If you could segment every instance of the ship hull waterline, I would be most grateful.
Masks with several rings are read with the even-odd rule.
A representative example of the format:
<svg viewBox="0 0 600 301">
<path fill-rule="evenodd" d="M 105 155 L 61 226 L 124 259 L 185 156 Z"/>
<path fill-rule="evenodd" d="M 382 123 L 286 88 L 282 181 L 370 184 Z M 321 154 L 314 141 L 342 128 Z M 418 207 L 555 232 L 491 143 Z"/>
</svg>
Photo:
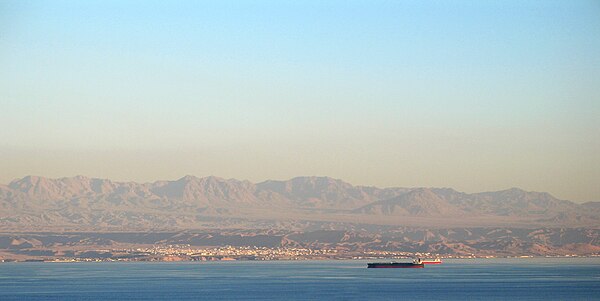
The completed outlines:
<svg viewBox="0 0 600 301">
<path fill-rule="evenodd" d="M 424 268 L 424 264 L 406 263 L 369 263 L 367 267 L 368 268 Z"/>
</svg>

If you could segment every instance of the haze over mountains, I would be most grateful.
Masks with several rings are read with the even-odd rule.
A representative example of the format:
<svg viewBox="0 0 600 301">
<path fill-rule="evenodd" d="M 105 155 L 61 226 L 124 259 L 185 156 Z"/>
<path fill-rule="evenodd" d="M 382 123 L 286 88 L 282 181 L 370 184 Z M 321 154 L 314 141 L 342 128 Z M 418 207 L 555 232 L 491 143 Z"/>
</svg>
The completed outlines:
<svg viewBox="0 0 600 301">
<path fill-rule="evenodd" d="M 450 188 L 382 188 L 352 185 L 343 181 L 326 177 L 298 177 L 285 181 L 267 181 L 259 183 L 214 177 L 199 178 L 190 175 L 174 181 L 158 181 L 151 183 L 121 182 L 80 176 L 56 179 L 28 176 L 0 186 L 0 231 L 128 231 L 241 228 L 256 229 L 294 229 L 305 230 L 316 225 L 328 225 L 332 228 L 358 224 L 367 225 L 424 227 L 441 229 L 455 227 L 575 227 L 596 228 L 600 226 L 600 202 L 580 204 L 557 199 L 545 192 L 529 192 L 516 188 L 500 191 L 469 194 L 456 191 Z"/>
</svg>

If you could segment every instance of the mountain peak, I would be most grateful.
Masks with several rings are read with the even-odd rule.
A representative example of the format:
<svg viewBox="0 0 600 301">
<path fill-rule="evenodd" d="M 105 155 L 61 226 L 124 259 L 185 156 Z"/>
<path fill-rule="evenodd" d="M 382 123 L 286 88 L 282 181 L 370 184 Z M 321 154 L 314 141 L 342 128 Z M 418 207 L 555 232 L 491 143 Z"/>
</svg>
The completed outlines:
<svg viewBox="0 0 600 301">
<path fill-rule="evenodd" d="M 520 188 L 516 187 L 511 187 L 511 188 L 503 190 L 503 192 L 518 193 L 526 193 L 528 192 Z"/>
<path fill-rule="evenodd" d="M 220 177 L 214 176 L 208 176 L 198 179 L 202 182 L 204 182 L 213 183 L 211 182 L 217 183 L 234 181 L 238 181 L 232 179 L 228 180 Z"/>
<path fill-rule="evenodd" d="M 18 183 L 34 183 L 38 181 L 41 177 L 33 175 L 27 175 L 26 177 L 20 178 L 15 179 L 8 184 L 11 185 Z"/>
<path fill-rule="evenodd" d="M 352 185 L 342 180 L 330 177 L 324 176 L 303 176 L 299 177 L 295 177 L 287 181 L 295 184 L 308 185 L 324 187 L 331 186 L 352 186 Z"/>
<path fill-rule="evenodd" d="M 174 182 L 187 182 L 199 180 L 200 178 L 197 177 L 193 175 L 186 175 L 184 176 Z"/>
<path fill-rule="evenodd" d="M 9 183 L 9 187 L 13 189 L 21 190 L 22 189 L 26 189 L 39 184 L 41 182 L 47 182 L 48 180 L 49 179 L 43 177 L 31 175 L 28 175 L 20 179 L 16 179 Z"/>
<path fill-rule="evenodd" d="M 216 183 L 229 182 L 229 180 L 215 176 L 198 177 L 193 175 L 187 175 L 177 180 L 171 182 L 188 183 L 192 182 L 199 183 Z"/>
</svg>

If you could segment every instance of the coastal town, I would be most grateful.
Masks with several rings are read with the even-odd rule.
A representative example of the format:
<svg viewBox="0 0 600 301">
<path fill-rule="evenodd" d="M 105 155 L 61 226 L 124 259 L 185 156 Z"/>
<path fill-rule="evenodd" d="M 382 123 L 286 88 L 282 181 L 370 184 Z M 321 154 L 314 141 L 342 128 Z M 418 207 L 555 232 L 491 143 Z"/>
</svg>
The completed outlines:
<svg viewBox="0 0 600 301">
<path fill-rule="evenodd" d="M 361 252 L 345 252 L 335 249 L 320 249 L 279 247 L 275 248 L 247 246 L 192 247 L 186 244 L 179 245 L 160 245 L 141 247 L 110 249 L 101 249 L 77 252 L 58 252 L 54 255 L 32 255 L 13 258 L 0 258 L 0 262 L 13 262 L 17 261 L 30 262 L 94 262 L 117 261 L 231 261 L 239 260 L 254 261 L 287 260 L 322 260 L 388 258 L 410 258 L 416 256 L 432 256 L 432 254 L 417 254 L 406 252 L 373 251 Z"/>
<path fill-rule="evenodd" d="M 193 262 L 232 261 L 276 261 L 283 260 L 287 261 L 302 260 L 350 260 L 373 259 L 398 259 L 421 258 L 460 258 L 464 259 L 471 258 L 494 258 L 498 256 L 473 254 L 467 255 L 449 255 L 422 252 L 382 251 L 377 250 L 357 252 L 351 252 L 335 249 L 319 249 L 278 247 L 274 248 L 249 246 L 232 246 L 198 247 L 183 244 L 179 245 L 158 245 L 141 247 L 91 250 L 74 252 L 58 252 L 54 255 L 34 255 L 15 257 L 0 257 L 0 262 L 173 262 L 182 261 Z M 529 255 L 509 256 L 522 258 L 533 257 Z M 572 254 L 559 257 L 579 257 L 577 254 Z M 596 258 L 600 254 L 591 255 Z"/>
<path fill-rule="evenodd" d="M 347 252 L 336 249 L 322 249 L 300 248 L 278 247 L 274 248 L 250 246 L 232 246 L 196 247 L 184 244 L 176 245 L 158 245 L 141 247 L 106 249 L 101 249 L 73 252 L 58 252 L 52 255 L 34 254 L 12 258 L 0 258 L 0 262 L 100 262 L 123 261 L 163 261 L 167 262 L 180 261 L 265 261 L 288 260 L 332 260 L 355 259 L 398 258 L 405 258 L 435 256 L 439 258 L 439 254 L 382 251 Z"/>
</svg>

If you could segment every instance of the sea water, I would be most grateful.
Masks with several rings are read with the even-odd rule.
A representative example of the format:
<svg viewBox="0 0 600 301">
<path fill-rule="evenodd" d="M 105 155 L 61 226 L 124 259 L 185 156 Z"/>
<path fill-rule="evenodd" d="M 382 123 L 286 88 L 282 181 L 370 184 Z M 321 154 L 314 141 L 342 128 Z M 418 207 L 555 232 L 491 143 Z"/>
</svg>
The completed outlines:
<svg viewBox="0 0 600 301">
<path fill-rule="evenodd" d="M 440 265 L 428 265 L 423 269 L 366 269 L 366 261 L 283 261 L 261 262 L 244 261 L 230 262 L 145 263 L 141 262 L 89 263 L 0 263 L 0 300 L 230 300 L 234 299 L 255 300 L 516 300 L 600 300 L 600 258 L 535 258 L 531 259 L 462 259 L 446 260 Z"/>
</svg>

